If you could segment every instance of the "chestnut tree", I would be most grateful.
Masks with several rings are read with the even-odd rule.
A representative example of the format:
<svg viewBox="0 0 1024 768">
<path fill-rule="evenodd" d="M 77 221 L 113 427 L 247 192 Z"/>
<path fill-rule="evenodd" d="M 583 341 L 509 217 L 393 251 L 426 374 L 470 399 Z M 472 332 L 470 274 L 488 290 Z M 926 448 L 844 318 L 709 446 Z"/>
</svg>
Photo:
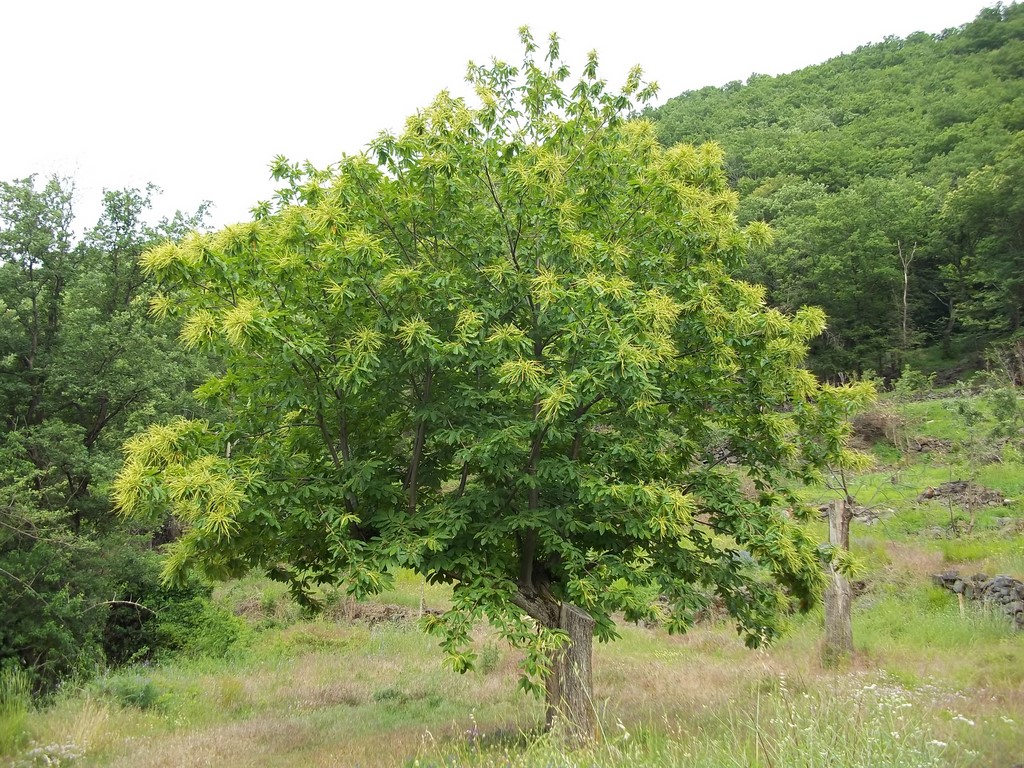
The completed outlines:
<svg viewBox="0 0 1024 768">
<path fill-rule="evenodd" d="M 355 596 L 373 595 L 402 567 L 453 585 L 453 607 L 430 622 L 455 670 L 471 668 L 470 630 L 483 617 L 525 650 L 523 684 L 547 692 L 550 718 L 561 716 L 575 738 L 585 739 L 594 729 L 589 677 L 592 636 L 614 638 L 614 615 L 662 622 L 671 631 L 685 631 L 717 595 L 752 645 L 773 637 L 781 610 L 815 601 L 825 581 L 818 547 L 799 522 L 801 506 L 788 488 L 841 457 L 848 404 L 864 391 L 823 387 L 801 364 L 807 344 L 825 326 L 822 312 L 807 308 L 790 317 L 765 305 L 763 289 L 730 277 L 746 253 L 771 239 L 766 225 L 738 226 L 719 146 L 660 146 L 652 126 L 633 112 L 655 94 L 636 68 L 616 91 L 599 78 L 593 53 L 575 81 L 559 55 L 555 36 L 543 55 L 524 28 L 524 62 L 469 67 L 478 107 L 444 92 L 397 135 L 381 134 L 366 151 L 322 170 L 277 159 L 272 172 L 284 184 L 273 202 L 257 206 L 252 221 L 154 248 L 143 262 L 167 289 L 152 302 L 154 313 L 184 316 L 184 343 L 221 356 L 225 368 L 197 391 L 225 419 L 215 422 L 179 420 L 154 426 L 131 440 L 115 491 L 119 508 L 131 515 L 174 513 L 187 527 L 166 560 L 170 578 L 195 564 L 214 577 L 262 568 L 306 596 L 319 584 L 339 583 Z"/>
</svg>

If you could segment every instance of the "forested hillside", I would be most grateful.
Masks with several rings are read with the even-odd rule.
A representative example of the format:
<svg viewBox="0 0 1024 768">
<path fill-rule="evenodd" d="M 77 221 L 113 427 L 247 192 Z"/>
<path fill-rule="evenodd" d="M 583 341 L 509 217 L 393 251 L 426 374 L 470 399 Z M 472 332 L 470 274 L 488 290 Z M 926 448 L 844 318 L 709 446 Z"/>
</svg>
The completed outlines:
<svg viewBox="0 0 1024 768">
<path fill-rule="evenodd" d="M 932 35 L 920 31 L 904 39 L 892 37 L 818 65 L 777 77 L 753 75 L 746 81 L 684 93 L 651 113 L 664 143 L 717 141 L 724 147 L 731 181 L 740 194 L 742 219 L 770 221 L 777 235 L 771 250 L 750 260 L 745 277 L 767 286 L 771 301 L 790 310 L 809 303 L 826 309 L 830 329 L 813 347 L 813 366 L 829 377 L 868 368 L 891 375 L 908 362 L 952 369 L 990 342 L 1020 331 L 1024 300 L 1024 4 L 988 8 L 966 26 Z"/>
</svg>

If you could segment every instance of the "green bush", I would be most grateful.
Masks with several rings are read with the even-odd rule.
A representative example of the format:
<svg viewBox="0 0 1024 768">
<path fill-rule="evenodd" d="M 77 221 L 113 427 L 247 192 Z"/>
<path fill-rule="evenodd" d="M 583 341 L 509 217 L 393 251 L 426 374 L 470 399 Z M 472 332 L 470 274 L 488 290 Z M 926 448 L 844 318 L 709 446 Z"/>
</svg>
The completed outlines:
<svg viewBox="0 0 1024 768">
<path fill-rule="evenodd" d="M 899 378 L 893 382 L 893 389 L 894 397 L 899 401 L 907 401 L 913 399 L 917 396 L 932 391 L 934 387 L 935 374 L 926 375 L 913 369 L 910 365 L 905 365 Z"/>
<path fill-rule="evenodd" d="M 159 560 L 152 551 L 123 551 L 117 552 L 117 570 L 119 581 L 116 591 L 118 599 L 109 605 L 102 640 L 104 657 L 108 665 L 117 666 L 150 658 L 159 650 L 159 640 L 155 630 L 161 613 L 168 602 L 209 594 L 209 589 L 197 583 L 182 588 L 168 589 L 161 584 Z"/>
<path fill-rule="evenodd" d="M 0 567 L 11 574 L 39 574 L 30 587 L 17 583 L 0 591 L 0 663 L 12 663 L 31 670 L 36 689 L 51 692 L 60 681 L 88 677 L 98 668 L 119 666 L 172 653 L 222 656 L 244 631 L 242 621 L 210 603 L 211 587 L 197 580 L 172 589 L 161 584 L 159 555 L 146 547 L 143 539 L 126 540 L 123 536 L 92 540 L 66 533 L 58 538 L 34 541 L 6 538 L 0 532 Z"/>
<path fill-rule="evenodd" d="M 109 598 L 109 585 L 97 571 L 99 557 L 96 547 L 78 537 L 30 542 L 24 540 L 6 539 L 0 533 L 0 567 L 5 573 L 36 575 L 31 584 L 5 579 L 0 595 L 0 664 L 11 663 L 31 670 L 35 686 L 42 690 L 50 689 L 60 680 L 80 674 L 103 661 L 101 642 L 105 611 L 102 601 Z"/>
<path fill-rule="evenodd" d="M 168 587 L 159 582 L 157 569 L 127 569 L 131 579 L 122 585 L 122 593 L 127 596 L 124 601 L 112 605 L 104 632 L 104 650 L 108 664 L 119 665 L 173 655 L 223 657 L 234 644 L 246 634 L 247 628 L 244 621 L 211 601 L 212 588 L 207 583 L 194 579 L 176 587 Z"/>
<path fill-rule="evenodd" d="M 155 628 L 157 646 L 163 654 L 168 652 L 191 657 L 205 657 L 220 658 L 225 656 L 235 645 L 248 639 L 249 629 L 243 620 L 213 603 L 207 597 L 193 597 L 185 600 L 165 603 L 159 613 Z"/>
<path fill-rule="evenodd" d="M 139 673 L 129 673 L 100 678 L 95 682 L 95 688 L 100 695 L 126 708 L 136 708 L 142 710 L 152 709 L 160 705 L 166 698 L 152 679 Z"/>
</svg>

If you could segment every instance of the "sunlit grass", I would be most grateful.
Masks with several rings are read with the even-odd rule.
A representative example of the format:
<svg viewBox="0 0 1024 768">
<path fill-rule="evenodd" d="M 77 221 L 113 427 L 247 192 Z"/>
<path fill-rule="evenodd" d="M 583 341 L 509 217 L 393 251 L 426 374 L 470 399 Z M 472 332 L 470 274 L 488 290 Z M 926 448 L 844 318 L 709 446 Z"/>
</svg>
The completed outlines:
<svg viewBox="0 0 1024 768">
<path fill-rule="evenodd" d="M 593 750 L 570 754 L 538 731 L 543 705 L 516 690 L 517 656 L 481 627 L 476 642 L 496 656 L 486 669 L 460 676 L 443 669 L 435 642 L 410 621 L 375 626 L 308 619 L 265 630 L 245 654 L 123 670 L 31 717 L 35 748 L 70 749 L 87 741 L 89 766 L 146 766 L 270 764 L 284 766 L 353 764 L 462 765 L 821 765 L 821 750 L 831 750 L 828 765 L 956 765 L 970 763 L 972 749 L 990 760 L 1024 748 L 1024 733 L 1015 733 L 1001 718 L 1024 721 L 1024 644 L 998 616 L 969 608 L 962 614 L 952 593 L 899 580 L 906 551 L 874 548 L 880 577 L 855 604 L 856 658 L 838 676 L 820 666 L 821 613 L 793 617 L 789 633 L 772 649 L 750 652 L 725 622 L 699 626 L 687 635 L 671 637 L 659 629 L 624 625 L 621 640 L 595 648 L 595 697 L 602 720 L 602 740 Z M 995 747 L 984 747 L 959 715 L 998 737 Z M 907 697 L 915 709 L 899 709 L 870 685 Z M 148 686 L 156 695 L 149 706 L 130 693 Z M 820 727 L 812 733 L 805 730 L 814 719 Z"/>
</svg>

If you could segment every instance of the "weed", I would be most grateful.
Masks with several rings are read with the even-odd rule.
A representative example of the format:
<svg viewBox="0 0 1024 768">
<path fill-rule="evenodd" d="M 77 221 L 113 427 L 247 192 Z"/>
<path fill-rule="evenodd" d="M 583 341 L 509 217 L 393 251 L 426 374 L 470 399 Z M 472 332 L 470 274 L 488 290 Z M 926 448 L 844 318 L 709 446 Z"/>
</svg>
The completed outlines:
<svg viewBox="0 0 1024 768">
<path fill-rule="evenodd" d="M 217 682 L 217 697 L 219 705 L 226 711 L 234 713 L 240 712 L 248 708 L 250 704 L 244 682 L 235 676 L 220 677 Z"/>
<path fill-rule="evenodd" d="M 143 711 L 158 707 L 166 701 L 158 687 L 150 677 L 137 672 L 128 672 L 101 678 L 94 683 L 94 688 L 99 695 L 125 708 L 133 707 Z"/>
<path fill-rule="evenodd" d="M 27 738 L 27 724 L 31 703 L 31 678 L 28 672 L 19 667 L 5 667 L 0 670 L 0 754 L 10 754 L 18 750 Z"/>
<path fill-rule="evenodd" d="M 408 696 L 402 691 L 394 687 L 389 686 L 375 691 L 372 695 L 372 700 L 377 703 L 381 703 L 402 704 L 408 701 Z"/>
<path fill-rule="evenodd" d="M 480 651 L 476 664 L 476 668 L 481 674 L 488 675 L 496 669 L 501 660 L 501 653 L 497 644 L 493 642 L 488 642 Z"/>
</svg>

